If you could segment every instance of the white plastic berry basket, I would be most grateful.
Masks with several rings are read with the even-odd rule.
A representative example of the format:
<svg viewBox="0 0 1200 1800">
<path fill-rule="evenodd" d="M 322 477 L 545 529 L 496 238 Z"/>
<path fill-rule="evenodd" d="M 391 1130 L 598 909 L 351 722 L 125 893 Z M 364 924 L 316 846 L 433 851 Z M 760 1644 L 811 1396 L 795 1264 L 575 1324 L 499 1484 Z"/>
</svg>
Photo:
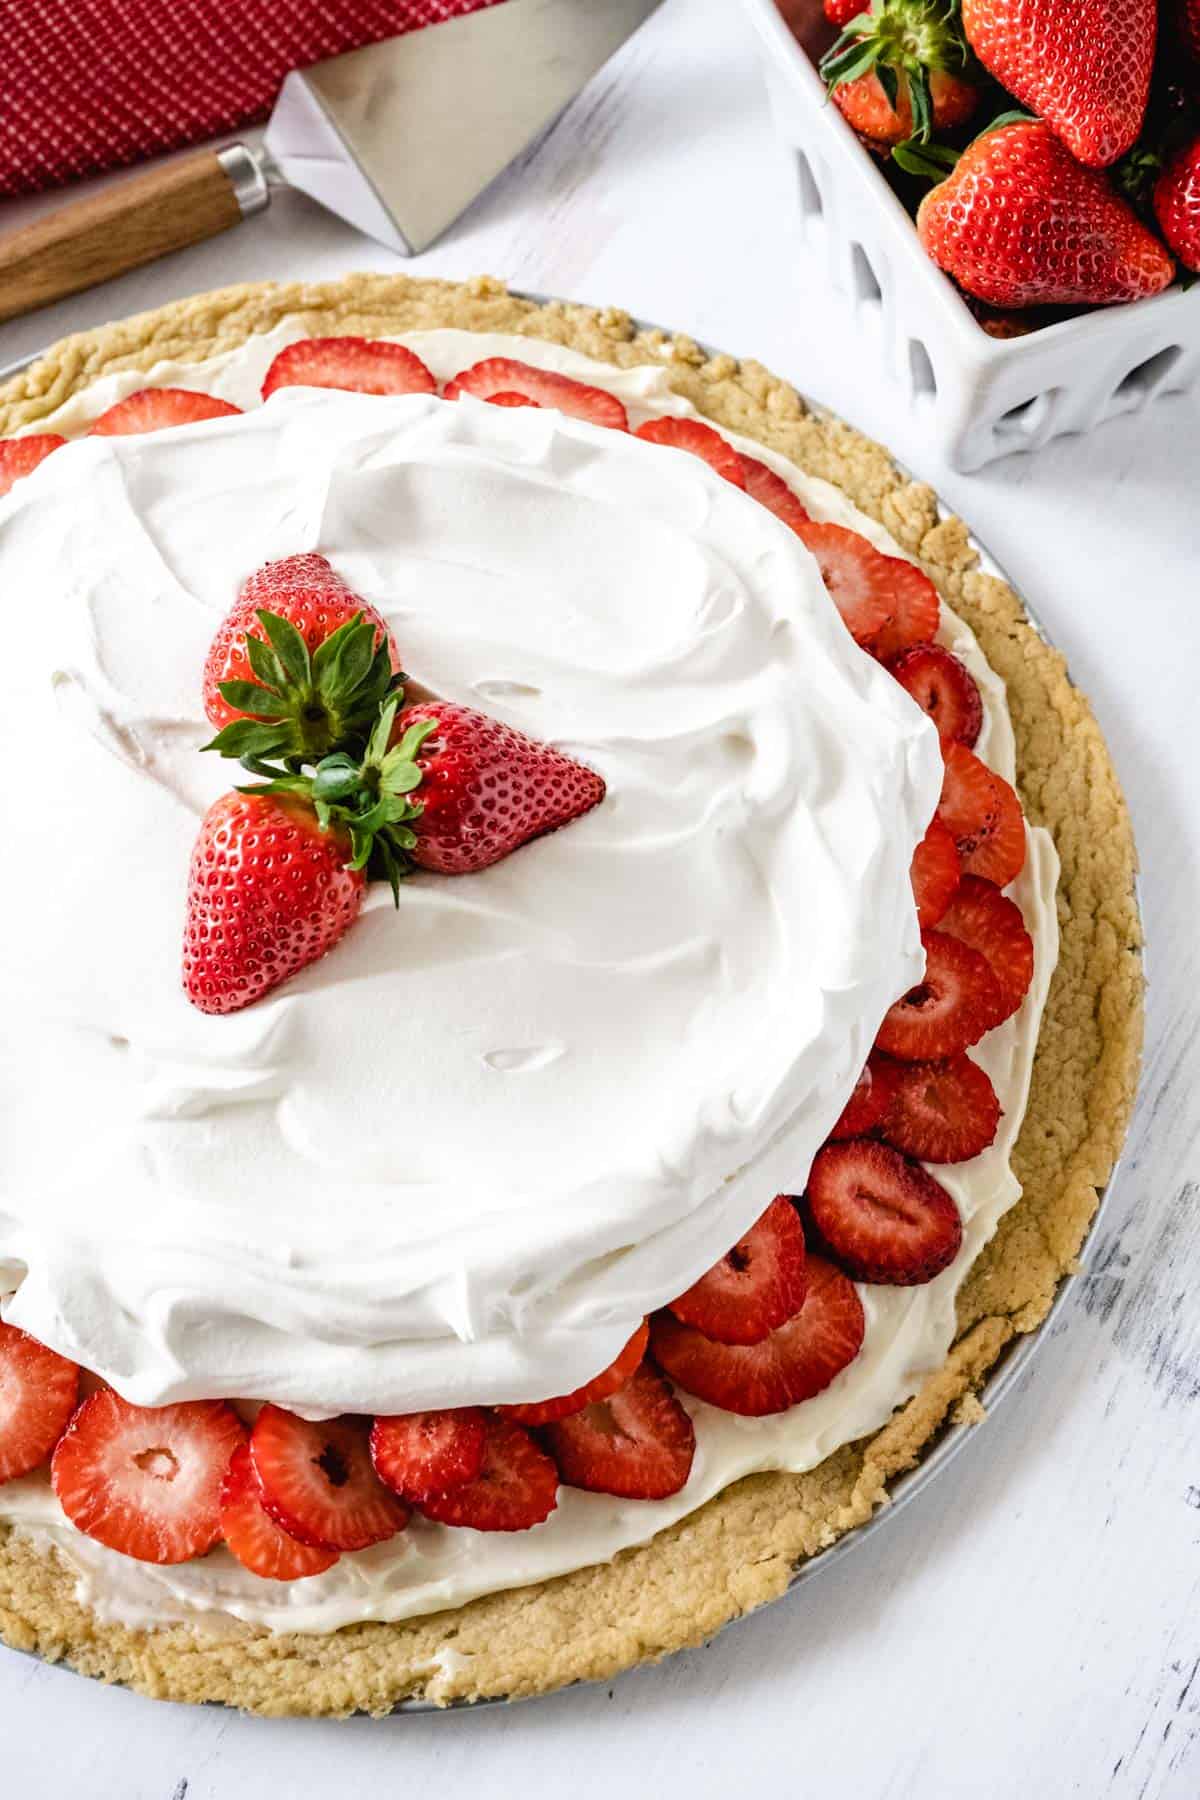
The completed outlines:
<svg viewBox="0 0 1200 1800">
<path fill-rule="evenodd" d="M 836 108 L 829 104 L 814 62 L 783 17 L 777 0 L 743 0 L 760 47 L 774 121 L 793 162 L 804 242 L 825 260 L 831 280 L 864 323 L 874 324 L 887 364 L 952 467 L 968 473 L 1010 452 L 1033 450 L 1059 434 L 1086 431 L 1111 418 L 1138 410 L 1158 395 L 1200 388 L 1200 284 L 1187 291 L 1177 286 L 1152 299 L 1093 311 L 1011 339 L 992 338 L 980 326 L 951 282 L 928 258 L 917 238 L 912 220 Z M 819 28 L 820 0 L 784 0 L 784 10 L 802 37 Z"/>
</svg>

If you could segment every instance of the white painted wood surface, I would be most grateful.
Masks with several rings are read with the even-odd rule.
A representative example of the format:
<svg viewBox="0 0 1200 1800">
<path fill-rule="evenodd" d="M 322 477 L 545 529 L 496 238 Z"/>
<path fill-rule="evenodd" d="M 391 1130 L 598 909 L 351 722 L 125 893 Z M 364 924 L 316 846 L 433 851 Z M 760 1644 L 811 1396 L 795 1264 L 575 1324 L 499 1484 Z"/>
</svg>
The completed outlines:
<svg viewBox="0 0 1200 1800">
<path fill-rule="evenodd" d="M 622 306 L 735 352 L 752 353 L 890 444 L 969 519 L 1028 596 L 1095 702 L 1122 772 L 1140 838 L 1152 978 L 1145 1084 L 1119 1193 L 1089 1258 L 1088 1276 L 1019 1390 L 931 1491 L 833 1571 L 703 1650 L 596 1690 L 578 1690 L 520 1708 L 350 1724 L 252 1721 L 227 1712 L 160 1706 L 0 1650 L 0 1764 L 4 1793 L 39 1800 L 249 1800 L 265 1794 L 418 1793 L 456 1800 L 541 1786 L 592 1795 L 840 1794 L 864 1800 L 1200 1796 L 1200 853 L 1197 728 L 1200 640 L 1200 413 L 1181 400 L 963 479 L 948 476 L 796 244 L 789 173 L 772 138 L 746 26 L 733 0 L 669 0 L 538 146 L 415 269 L 450 276 L 493 270 L 517 286 Z M 304 201 L 283 197 L 259 220 L 215 243 L 0 331 L 0 364 L 75 328 L 231 280 L 336 274 L 390 260 Z M 52 201 L 0 208 L 0 226 L 21 222 Z"/>
</svg>

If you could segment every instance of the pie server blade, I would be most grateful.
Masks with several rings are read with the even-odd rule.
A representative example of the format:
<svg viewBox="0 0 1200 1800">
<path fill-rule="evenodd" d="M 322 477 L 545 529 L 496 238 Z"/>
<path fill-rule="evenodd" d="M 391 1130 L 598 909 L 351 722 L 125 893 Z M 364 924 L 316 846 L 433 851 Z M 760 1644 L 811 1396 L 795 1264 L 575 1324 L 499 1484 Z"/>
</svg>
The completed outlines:
<svg viewBox="0 0 1200 1800">
<path fill-rule="evenodd" d="M 266 134 L 266 148 L 281 177 L 377 240 L 405 256 L 427 248 L 557 115 L 654 9 L 660 0 L 506 0 L 505 4 L 325 61 L 287 76 Z"/>
<path fill-rule="evenodd" d="M 170 161 L 52 212 L 0 241 L 0 321 L 34 310 L 222 231 L 268 206 L 273 185 L 285 184 L 305 193 L 401 256 L 425 250 L 557 115 L 655 9 L 661 0 L 503 0 L 502 4 L 329 59 L 286 76 L 260 153 L 241 143 Z"/>
</svg>

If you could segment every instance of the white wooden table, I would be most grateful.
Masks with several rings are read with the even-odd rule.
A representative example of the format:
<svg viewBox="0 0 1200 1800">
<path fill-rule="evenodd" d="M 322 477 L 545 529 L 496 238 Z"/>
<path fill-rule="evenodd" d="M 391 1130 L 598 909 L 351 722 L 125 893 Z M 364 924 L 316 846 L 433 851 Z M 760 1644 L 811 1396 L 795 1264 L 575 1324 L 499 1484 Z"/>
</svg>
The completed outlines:
<svg viewBox="0 0 1200 1800">
<path fill-rule="evenodd" d="M 773 141 L 746 26 L 732 0 L 669 0 L 542 142 L 413 270 L 455 277 L 491 270 L 518 287 L 622 306 L 734 352 L 751 352 L 888 443 L 969 519 L 1028 596 L 1095 703 L 1123 776 L 1138 828 L 1153 979 L 1144 1088 L 1120 1189 L 1089 1259 L 1089 1274 L 1021 1387 L 930 1491 L 835 1569 L 707 1648 L 616 1682 L 513 1709 L 347 1723 L 259 1722 L 225 1712 L 158 1705 L 0 1650 L 0 1762 L 4 1793 L 43 1800 L 256 1800 L 263 1795 L 420 1793 L 448 1800 L 560 1787 L 576 1800 L 597 1796 L 842 1795 L 857 1800 L 1200 1796 L 1200 758 L 1200 408 L 1183 399 L 964 479 L 949 476 L 797 244 L 788 171 Z M 263 219 L 152 270 L 0 330 L 0 364 L 81 326 L 234 280 L 335 274 L 393 261 L 300 198 L 282 196 Z M 33 216 L 41 202 L 0 209 L 0 226 Z"/>
</svg>

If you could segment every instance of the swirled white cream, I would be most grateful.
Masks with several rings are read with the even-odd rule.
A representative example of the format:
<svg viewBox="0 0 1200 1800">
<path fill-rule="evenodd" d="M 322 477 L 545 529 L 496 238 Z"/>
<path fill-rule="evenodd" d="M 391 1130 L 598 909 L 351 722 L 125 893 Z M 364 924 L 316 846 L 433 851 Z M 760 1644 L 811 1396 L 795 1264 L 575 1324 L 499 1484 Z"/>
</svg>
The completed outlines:
<svg viewBox="0 0 1200 1800">
<path fill-rule="evenodd" d="M 535 410 L 289 390 L 246 415 L 140 439 L 88 440 L 56 454 L 0 504 L 0 553 L 21 680 L 0 732 L 36 764 L 42 805 L 5 820 L 10 868 L 48 866 L 45 882 L 4 884 L 0 929 L 23 950 L 10 987 L 0 1142 L 0 1289 L 15 1288 L 3 1314 L 145 1403 L 195 1395 L 266 1396 L 314 1413 L 531 1398 L 576 1385 L 609 1361 L 643 1312 L 676 1294 L 733 1242 L 776 1190 L 797 1191 L 889 1004 L 921 971 L 907 866 L 939 792 L 936 735 L 887 675 L 853 647 L 796 537 L 692 458 Z M 390 618 L 408 668 L 430 687 L 558 743 L 605 774 L 609 796 L 593 814 L 474 878 L 411 880 L 397 917 L 383 894 L 331 955 L 242 1015 L 210 1020 L 182 1000 L 178 963 L 183 881 L 198 817 L 231 773 L 206 756 L 197 678 L 208 642 L 239 581 L 266 558 L 317 547 Z M 1009 1167 L 1056 945 L 1053 848 L 1037 830 L 1016 893 L 1036 938 L 1036 981 L 1021 1012 L 979 1047 L 1006 1113 L 997 1143 L 972 1163 L 939 1173 L 963 1209 L 966 1242 L 953 1268 L 920 1290 L 863 1289 L 869 1325 L 863 1354 L 822 1396 L 775 1419 L 744 1421 L 695 1404 L 699 1450 L 688 1488 L 668 1502 L 629 1504 L 564 1489 L 550 1521 L 514 1539 L 417 1524 L 399 1538 L 291 1587 L 260 1582 L 222 1551 L 174 1570 L 135 1565 L 72 1531 L 40 1477 L 0 1487 L 0 1515 L 49 1534 L 79 1570 L 90 1603 L 132 1623 L 221 1613 L 294 1631 L 414 1614 L 613 1556 L 755 1468 L 804 1468 L 883 1421 L 949 1349 L 956 1286 L 1019 1189 Z M 611 387 L 639 419 L 688 409 L 653 368 L 619 373 L 554 345 L 445 331 L 405 338 L 443 376 L 487 354 L 514 354 Z M 40 427 L 75 432 L 121 393 L 142 385 L 194 385 L 253 408 L 263 369 L 295 331 L 285 327 L 220 360 L 102 381 Z M 942 635 L 972 668 L 986 701 L 980 754 L 1011 778 L 1014 748 L 1002 689 L 965 627 L 945 614 Z M 831 488 L 748 443 L 794 484 L 815 516 L 839 518 L 896 551 Z"/>
</svg>

